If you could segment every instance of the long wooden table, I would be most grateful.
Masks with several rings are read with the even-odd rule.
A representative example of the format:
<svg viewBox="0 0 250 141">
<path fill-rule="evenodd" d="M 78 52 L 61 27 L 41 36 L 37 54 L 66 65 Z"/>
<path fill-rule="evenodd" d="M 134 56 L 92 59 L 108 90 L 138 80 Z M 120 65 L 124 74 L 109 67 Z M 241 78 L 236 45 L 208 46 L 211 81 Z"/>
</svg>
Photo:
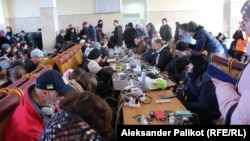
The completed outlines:
<svg viewBox="0 0 250 141">
<path fill-rule="evenodd" d="M 143 115 L 146 117 L 150 118 L 149 112 L 152 110 L 163 110 L 161 111 L 168 110 L 172 110 L 175 114 L 177 110 L 186 110 L 186 109 L 179 100 L 175 97 L 170 99 L 172 101 L 168 103 L 162 103 L 158 104 L 154 101 L 161 98 L 160 97 L 164 95 L 170 94 L 173 92 L 170 90 L 153 90 L 155 91 L 150 91 L 145 94 L 149 96 L 153 99 L 152 100 L 150 104 L 148 104 L 140 103 L 140 107 L 139 108 L 129 107 L 123 106 L 122 113 L 123 111 L 123 124 L 126 125 L 138 125 L 141 123 L 139 122 L 133 118 L 134 116 L 139 115 Z M 167 124 L 167 121 L 158 121 L 157 119 L 153 119 L 153 122 L 150 124 L 157 125 Z"/>
</svg>

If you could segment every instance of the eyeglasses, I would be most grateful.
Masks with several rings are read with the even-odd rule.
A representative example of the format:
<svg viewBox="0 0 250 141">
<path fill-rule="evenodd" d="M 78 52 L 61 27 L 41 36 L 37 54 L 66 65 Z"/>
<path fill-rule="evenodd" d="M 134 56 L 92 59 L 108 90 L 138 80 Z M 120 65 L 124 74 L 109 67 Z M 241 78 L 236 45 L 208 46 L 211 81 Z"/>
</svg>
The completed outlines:
<svg viewBox="0 0 250 141">
<path fill-rule="evenodd" d="M 243 17 L 243 20 L 239 22 L 240 26 L 244 31 L 246 29 L 244 28 L 246 24 L 246 23 L 250 21 L 250 18 L 246 17 Z"/>
</svg>

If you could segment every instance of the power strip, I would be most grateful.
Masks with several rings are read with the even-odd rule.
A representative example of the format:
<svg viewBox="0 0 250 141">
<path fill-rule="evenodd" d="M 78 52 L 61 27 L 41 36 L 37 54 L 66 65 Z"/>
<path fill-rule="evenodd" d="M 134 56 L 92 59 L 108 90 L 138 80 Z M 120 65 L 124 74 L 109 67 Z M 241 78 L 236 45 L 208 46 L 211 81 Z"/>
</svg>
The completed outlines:
<svg viewBox="0 0 250 141">
<path fill-rule="evenodd" d="M 139 108 L 140 107 L 140 103 L 138 102 L 137 104 L 129 102 L 125 102 L 124 105 L 125 106 L 130 107 Z"/>
<path fill-rule="evenodd" d="M 168 103 L 172 101 L 169 99 L 158 99 L 154 101 L 158 104 L 161 103 Z"/>
</svg>

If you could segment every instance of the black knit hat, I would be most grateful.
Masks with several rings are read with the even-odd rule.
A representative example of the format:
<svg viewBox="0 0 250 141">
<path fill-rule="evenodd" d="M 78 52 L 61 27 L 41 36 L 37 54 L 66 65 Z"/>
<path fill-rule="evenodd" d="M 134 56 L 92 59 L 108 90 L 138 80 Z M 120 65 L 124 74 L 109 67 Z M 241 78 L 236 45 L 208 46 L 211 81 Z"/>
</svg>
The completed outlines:
<svg viewBox="0 0 250 141">
<path fill-rule="evenodd" d="M 176 50 L 183 51 L 188 50 L 188 48 L 186 44 L 187 43 L 185 43 L 181 41 L 179 42 L 178 42 L 176 46 Z"/>
<path fill-rule="evenodd" d="M 127 24 L 129 25 L 127 26 L 133 27 L 133 23 L 131 22 Z"/>
<path fill-rule="evenodd" d="M 95 48 L 93 48 L 90 52 L 88 56 L 88 59 L 92 59 L 92 60 L 96 59 L 101 56 L 101 51 L 99 49 Z"/>
</svg>

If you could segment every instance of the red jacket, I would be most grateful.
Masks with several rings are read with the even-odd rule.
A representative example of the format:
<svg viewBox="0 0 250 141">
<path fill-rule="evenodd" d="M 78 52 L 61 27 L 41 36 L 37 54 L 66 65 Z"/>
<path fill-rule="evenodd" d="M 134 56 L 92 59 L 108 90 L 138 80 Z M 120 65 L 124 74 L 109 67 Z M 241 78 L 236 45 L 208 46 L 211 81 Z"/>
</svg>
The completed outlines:
<svg viewBox="0 0 250 141">
<path fill-rule="evenodd" d="M 37 111 L 29 96 L 30 92 L 30 91 L 34 89 L 34 86 L 29 89 L 29 94 L 27 93 L 25 94 L 23 99 L 20 104 L 14 112 L 12 116 L 6 126 L 3 135 L 3 141 L 16 141 L 14 140 L 23 141 L 37 141 L 41 135 L 42 132 L 45 126 L 44 121 L 45 119 L 43 115 Z"/>
</svg>

